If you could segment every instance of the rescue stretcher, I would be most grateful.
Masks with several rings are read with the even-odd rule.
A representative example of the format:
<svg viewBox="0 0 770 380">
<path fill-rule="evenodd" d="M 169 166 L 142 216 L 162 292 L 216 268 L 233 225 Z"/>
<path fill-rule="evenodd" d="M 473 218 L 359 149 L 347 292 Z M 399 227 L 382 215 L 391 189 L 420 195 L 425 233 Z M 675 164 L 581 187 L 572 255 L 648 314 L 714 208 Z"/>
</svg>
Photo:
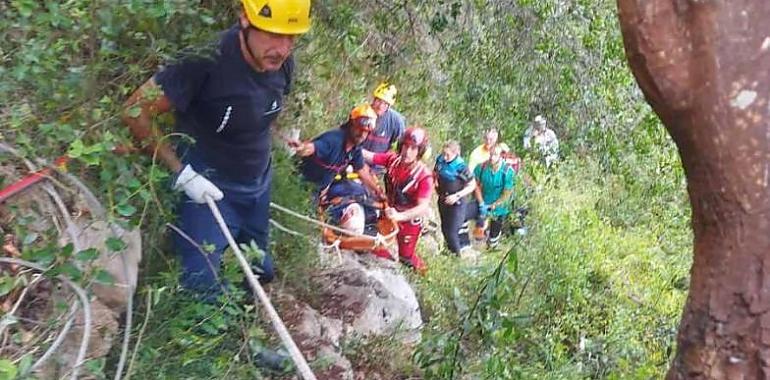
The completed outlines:
<svg viewBox="0 0 770 380">
<path fill-rule="evenodd" d="M 386 207 L 386 204 L 382 202 L 371 202 L 366 206 L 376 208 L 380 211 L 374 224 L 374 235 L 366 234 L 356 234 L 352 233 L 349 235 L 335 231 L 325 226 L 322 231 L 322 236 L 324 244 L 329 245 L 337 245 L 340 249 L 351 250 L 359 252 L 366 252 L 382 248 L 386 249 L 395 244 L 396 236 L 399 231 L 398 226 L 396 222 L 386 217 L 383 211 Z M 346 201 L 340 197 L 337 197 L 321 204 L 318 209 L 319 218 L 322 222 L 327 223 L 327 215 L 326 211 L 328 207 L 341 205 L 340 204 Z"/>
<path fill-rule="evenodd" d="M 325 245 L 336 246 L 340 249 L 352 250 L 359 252 L 366 252 L 378 249 L 386 249 L 395 244 L 396 236 L 399 231 L 398 224 L 386 216 L 384 211 L 387 207 L 386 203 L 363 198 L 338 196 L 328 199 L 325 192 L 321 192 L 318 210 L 319 220 L 326 224 L 330 223 L 328 210 L 333 207 L 340 207 L 356 203 L 360 204 L 364 209 L 368 208 L 376 210 L 374 221 L 367 223 L 363 234 L 354 233 L 346 234 L 325 226 L 322 231 L 322 238 Z M 359 178 L 356 173 L 346 173 L 346 179 L 355 181 Z M 341 180 L 341 174 L 334 177 L 337 181 Z"/>
</svg>

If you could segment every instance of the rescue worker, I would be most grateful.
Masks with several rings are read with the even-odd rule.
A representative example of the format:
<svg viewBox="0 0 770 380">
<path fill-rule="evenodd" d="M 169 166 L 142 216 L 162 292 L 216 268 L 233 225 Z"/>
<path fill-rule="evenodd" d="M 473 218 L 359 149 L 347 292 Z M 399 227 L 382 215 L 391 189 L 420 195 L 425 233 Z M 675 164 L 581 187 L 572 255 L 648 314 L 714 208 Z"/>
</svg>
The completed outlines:
<svg viewBox="0 0 770 380">
<path fill-rule="evenodd" d="M 502 159 L 503 148 L 498 145 L 492 149 L 489 160 L 475 168 L 474 173 L 477 185 L 474 192 L 476 201 L 470 210 L 477 209 L 477 228 L 484 228 L 487 218 L 491 219 L 488 230 L 487 243 L 489 248 L 493 248 L 498 245 L 501 237 L 503 224 L 510 213 L 510 200 L 516 180 L 516 172 Z"/>
<path fill-rule="evenodd" d="M 547 127 L 546 119 L 541 115 L 537 115 L 534 120 L 534 124 L 525 131 L 523 142 L 524 149 L 535 148 L 540 155 L 547 167 L 550 167 L 554 162 L 558 160 L 559 152 L 559 144 L 558 139 L 554 131 Z"/>
<path fill-rule="evenodd" d="M 412 267 L 421 274 L 425 272 L 427 268 L 417 253 L 416 249 L 422 227 L 422 218 L 428 214 L 433 187 L 432 173 L 421 160 L 428 148 L 429 144 L 427 132 L 422 127 L 412 126 L 405 131 L 398 144 L 397 153 L 393 152 L 376 153 L 364 152 L 364 156 L 367 161 L 385 168 L 385 183 L 387 199 L 389 207 L 384 210 L 387 217 L 398 223 L 399 231 L 397 235 L 398 251 L 401 260 Z M 382 249 L 378 249 L 373 252 L 378 256 L 390 258 L 389 251 Z"/>
<path fill-rule="evenodd" d="M 466 217 L 466 210 L 468 203 L 466 196 L 472 193 L 476 187 L 476 181 L 460 155 L 461 149 L 459 143 L 454 140 L 449 140 L 443 147 L 442 154 L 437 157 L 434 169 L 434 178 L 438 195 L 438 206 L 441 222 L 441 229 L 448 249 L 457 255 L 462 250 L 470 247 L 468 219 Z"/>
<path fill-rule="evenodd" d="M 295 140 L 288 142 L 289 146 L 295 149 L 296 155 L 303 158 L 300 167 L 303 177 L 308 181 L 317 185 L 316 195 L 320 197 L 332 182 L 335 176 L 343 172 L 350 165 L 364 184 L 375 194 L 384 194 L 373 177 L 369 174 L 369 170 L 363 159 L 361 144 L 373 129 L 376 122 L 377 116 L 369 104 L 362 104 L 352 109 L 346 122 L 339 128 L 333 129 L 323 133 L 308 143 Z"/>
<path fill-rule="evenodd" d="M 216 201 L 231 232 L 239 242 L 255 241 L 264 254 L 263 259 L 254 265 L 261 282 L 269 282 L 275 277 L 268 242 L 270 190 L 272 177 L 271 164 L 271 128 L 284 106 L 284 97 L 291 89 L 294 65 L 292 53 L 296 37 L 307 32 L 310 27 L 310 0 L 241 0 L 242 8 L 237 24 L 222 33 L 215 52 L 210 57 L 191 56 L 164 67 L 132 94 L 126 103 L 123 118 L 132 133 L 148 154 L 157 156 L 175 175 L 173 188 L 185 192 L 176 210 L 179 225 L 190 239 L 175 234 L 175 248 L 182 261 L 181 286 L 212 298 L 221 288 L 217 282 L 222 253 L 228 244 L 205 202 L 209 197 Z M 176 150 L 160 139 L 161 133 L 152 126 L 152 117 L 174 110 L 177 131 L 190 135 L 196 143 L 180 145 Z M 214 247 L 213 252 L 201 252 L 200 247 L 204 243 Z"/>
<path fill-rule="evenodd" d="M 397 90 L 395 86 L 386 82 L 382 82 L 374 89 L 371 105 L 377 115 L 377 123 L 373 132 L 369 134 L 362 146 L 364 150 L 373 153 L 380 153 L 389 151 L 394 144 L 398 142 L 404 132 L 406 122 L 404 117 L 392 107 L 396 100 Z M 372 170 L 375 174 L 379 175 L 383 173 L 383 167 L 377 165 L 373 165 Z"/>
<path fill-rule="evenodd" d="M 491 128 L 484 131 L 483 138 L 483 143 L 473 150 L 469 156 L 468 165 L 470 171 L 473 172 L 477 166 L 489 160 L 491 149 L 498 145 L 499 131 L 495 128 Z M 504 150 L 510 151 L 509 147 L 504 143 L 500 143 Z"/>
</svg>

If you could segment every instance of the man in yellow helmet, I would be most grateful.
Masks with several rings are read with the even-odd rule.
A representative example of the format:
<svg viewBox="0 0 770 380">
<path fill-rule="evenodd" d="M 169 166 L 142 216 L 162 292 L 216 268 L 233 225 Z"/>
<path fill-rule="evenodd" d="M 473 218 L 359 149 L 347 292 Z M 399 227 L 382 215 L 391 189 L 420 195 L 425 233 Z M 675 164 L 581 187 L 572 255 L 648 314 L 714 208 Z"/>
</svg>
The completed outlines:
<svg viewBox="0 0 770 380">
<path fill-rule="evenodd" d="M 400 139 L 404 132 L 406 123 L 405 118 L 392 107 L 396 100 L 397 90 L 395 86 L 384 81 L 374 90 L 371 105 L 377 115 L 377 123 L 375 128 L 369 136 L 362 146 L 365 151 L 372 153 L 380 153 L 388 151 Z M 376 165 L 372 165 L 372 171 L 377 174 L 383 173 L 383 167 Z"/>
<path fill-rule="evenodd" d="M 271 128 L 283 106 L 284 97 L 291 88 L 294 64 L 292 54 L 295 38 L 310 29 L 310 0 L 242 0 L 242 10 L 235 25 L 222 33 L 213 53 L 207 56 L 188 56 L 164 67 L 132 94 L 125 105 L 124 120 L 134 136 L 149 154 L 155 154 L 175 174 L 174 188 L 184 193 L 177 209 L 179 226 L 193 241 L 175 235 L 175 245 L 182 262 L 181 285 L 210 299 L 219 292 L 218 273 L 221 255 L 227 244 L 206 204 L 208 197 L 216 201 L 233 235 L 241 242 L 254 241 L 265 252 L 264 259 L 255 265 L 262 282 L 269 282 L 274 276 L 272 260 L 268 248 L 269 207 L 271 179 Z M 195 143 L 178 145 L 175 149 L 159 139 L 162 134 L 152 127 L 152 117 L 172 111 L 175 115 L 177 130 L 194 138 Z M 198 250 L 203 243 L 216 248 L 207 254 Z"/>
</svg>

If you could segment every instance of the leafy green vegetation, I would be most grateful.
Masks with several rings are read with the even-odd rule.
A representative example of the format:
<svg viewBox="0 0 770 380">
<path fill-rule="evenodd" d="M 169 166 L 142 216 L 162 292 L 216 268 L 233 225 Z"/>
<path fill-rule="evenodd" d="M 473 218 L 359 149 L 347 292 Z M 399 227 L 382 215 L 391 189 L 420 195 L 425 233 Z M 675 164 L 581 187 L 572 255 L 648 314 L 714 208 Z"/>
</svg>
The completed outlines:
<svg viewBox="0 0 770 380">
<path fill-rule="evenodd" d="M 427 379 L 463 378 L 502 379 L 660 378 L 668 364 L 688 282 L 691 242 L 683 172 L 673 144 L 641 96 L 626 66 L 613 1 L 550 1 L 540 0 L 395 3 L 314 1 L 314 28 L 297 41 L 297 79 L 280 125 L 301 127 L 305 138 L 338 125 L 353 105 L 364 100 L 379 80 L 389 79 L 400 88 L 396 108 L 412 122 L 429 128 L 435 147 L 448 138 L 458 138 L 467 153 L 479 142 L 482 128 L 497 126 L 504 140 L 521 152 L 521 134 L 535 115 L 544 114 L 562 142 L 563 163 L 548 171 L 525 153 L 526 173 L 534 179 L 531 189 L 517 188 L 517 200 L 530 208 L 528 236 L 508 238 L 504 249 L 485 254 L 477 265 L 425 251 L 431 271 L 415 281 L 428 322 L 410 363 L 401 366 L 406 374 L 418 371 Z M 74 159 L 69 170 L 87 180 L 114 217 L 142 227 L 145 244 L 133 339 L 137 346 L 131 369 L 133 378 L 253 378 L 261 375 L 248 354 L 261 346 L 276 347 L 268 325 L 259 318 L 242 291 L 233 288 L 232 301 L 218 308 L 191 301 L 177 289 L 177 270 L 164 225 L 173 222 L 174 195 L 168 185 L 169 173 L 149 158 L 137 154 L 115 155 L 113 147 L 131 142 L 119 116 L 121 103 L 164 62 L 182 50 L 202 46 L 233 22 L 237 6 L 231 2 L 69 1 L 60 3 L 16 0 L 0 3 L 0 140 L 13 144 L 27 156 L 51 159 L 66 153 Z M 311 295 L 306 275 L 315 269 L 313 245 L 275 230 L 272 244 L 277 256 L 280 285 Z M 297 178 L 290 159 L 276 151 L 275 202 L 310 211 L 308 193 Z M 366 354 L 400 350 L 383 342 L 350 342 L 348 349 L 362 366 L 379 362 Z M 277 222 L 310 235 L 314 229 L 277 214 Z M 118 352 L 94 369 L 98 376 L 108 376 Z M 235 285 L 242 280 L 234 263 L 228 263 L 226 277 Z M 55 251 L 40 246 L 34 259 L 49 263 Z M 0 376 L 16 376 L 15 364 L 1 360 Z M 72 252 L 68 253 L 87 261 L 93 252 Z M 171 126 L 171 118 L 161 118 L 158 125 Z M 18 236 L 26 236 L 20 222 Z"/>
</svg>

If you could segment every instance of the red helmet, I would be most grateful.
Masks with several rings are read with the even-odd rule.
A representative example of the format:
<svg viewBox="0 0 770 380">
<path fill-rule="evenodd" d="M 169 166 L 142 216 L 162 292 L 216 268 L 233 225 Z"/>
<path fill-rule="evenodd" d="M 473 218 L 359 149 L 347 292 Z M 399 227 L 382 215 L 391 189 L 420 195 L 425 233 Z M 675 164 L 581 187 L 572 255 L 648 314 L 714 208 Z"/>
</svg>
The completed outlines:
<svg viewBox="0 0 770 380">
<path fill-rule="evenodd" d="M 398 151 L 401 152 L 403 146 L 413 146 L 417 147 L 419 151 L 418 156 L 420 160 L 427 150 L 429 144 L 427 131 L 423 128 L 418 126 L 413 126 L 406 129 L 399 142 L 398 147 Z"/>
</svg>

